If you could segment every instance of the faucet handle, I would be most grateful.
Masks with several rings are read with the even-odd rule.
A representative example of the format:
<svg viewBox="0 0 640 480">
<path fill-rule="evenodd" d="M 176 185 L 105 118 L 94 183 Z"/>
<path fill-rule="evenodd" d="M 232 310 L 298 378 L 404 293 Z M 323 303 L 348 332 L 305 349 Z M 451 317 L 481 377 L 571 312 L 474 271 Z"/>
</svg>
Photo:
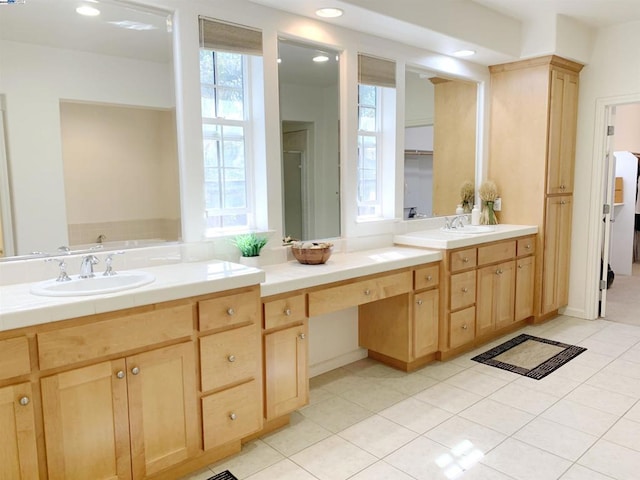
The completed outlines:
<svg viewBox="0 0 640 480">
<path fill-rule="evenodd" d="M 71 279 L 68 275 L 66 271 L 66 263 L 64 259 L 54 258 L 47 258 L 46 257 L 45 262 L 49 262 L 54 261 L 58 262 L 59 272 L 58 276 L 56 279 L 57 283 L 58 282 L 70 281 Z"/>
<path fill-rule="evenodd" d="M 106 268 L 104 274 L 103 272 L 103 276 L 110 276 L 115 275 L 118 273 L 117 272 L 113 270 L 112 266 L 113 256 L 116 255 L 121 255 L 125 253 L 124 251 L 117 251 L 107 255 L 105 259 Z"/>
</svg>

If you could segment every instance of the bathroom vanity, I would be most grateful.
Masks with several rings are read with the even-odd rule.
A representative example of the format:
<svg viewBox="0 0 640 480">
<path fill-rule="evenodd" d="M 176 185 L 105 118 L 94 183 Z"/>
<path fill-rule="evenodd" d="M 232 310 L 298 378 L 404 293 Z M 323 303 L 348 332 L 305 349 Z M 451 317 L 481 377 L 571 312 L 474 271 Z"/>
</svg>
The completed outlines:
<svg viewBox="0 0 640 480">
<path fill-rule="evenodd" d="M 103 295 L 48 297 L 31 295 L 29 282 L 0 287 L 0 403 L 4 413 L 0 419 L 2 449 L 10 453 L 0 467 L 0 478 L 25 479 L 176 478 L 239 451 L 243 442 L 288 424 L 290 413 L 308 403 L 308 366 L 309 318 L 357 306 L 359 343 L 373 358 L 406 371 L 412 370 L 434 360 L 451 357 L 523 324 L 531 314 L 535 227 L 500 226 L 496 231 L 479 235 L 449 236 L 436 240 L 421 232 L 396 237 L 396 243 L 414 244 L 348 253 L 335 253 L 327 264 L 311 266 L 288 262 L 267 266 L 262 270 L 216 261 L 166 265 L 146 268 L 157 280 L 139 288 Z"/>
</svg>

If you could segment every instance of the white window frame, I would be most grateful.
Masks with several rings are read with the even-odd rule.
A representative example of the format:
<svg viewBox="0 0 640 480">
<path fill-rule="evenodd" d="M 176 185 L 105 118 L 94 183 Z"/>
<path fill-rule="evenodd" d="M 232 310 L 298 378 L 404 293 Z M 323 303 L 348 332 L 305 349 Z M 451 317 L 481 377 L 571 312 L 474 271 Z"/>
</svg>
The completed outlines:
<svg viewBox="0 0 640 480">
<path fill-rule="evenodd" d="M 358 179 L 356 204 L 358 213 L 362 207 L 373 207 L 374 213 L 362 215 L 358 214 L 356 218 L 360 221 L 370 219 L 377 219 L 383 217 L 383 198 L 382 177 L 383 127 L 382 103 L 383 94 L 382 87 L 364 84 L 358 84 L 358 141 L 357 178 Z M 362 156 L 360 152 L 360 145 L 362 137 L 371 137 L 376 139 L 376 201 L 360 202 L 360 173 L 363 169 L 360 168 Z M 374 131 L 360 130 L 360 94 L 359 90 L 361 85 L 375 88 L 376 95 L 375 110 L 375 123 L 376 127 Z M 363 105 L 369 109 L 372 105 Z"/>
<path fill-rule="evenodd" d="M 243 131 L 245 182 L 245 208 L 208 208 L 204 205 L 206 216 L 221 216 L 237 214 L 246 214 L 247 221 L 245 225 L 214 227 L 205 227 L 205 237 L 210 237 L 250 230 L 256 228 L 255 209 L 255 191 L 254 178 L 255 174 L 253 138 L 253 117 L 252 60 L 254 56 L 243 53 L 238 54 L 242 56 L 243 68 L 243 120 L 233 120 L 222 117 L 208 117 L 202 116 L 202 126 L 208 125 L 242 127 Z M 218 50 L 204 47 L 199 48 L 211 53 L 237 53 L 235 52 L 227 52 L 223 49 Z M 201 86 L 207 86 L 218 88 L 215 84 L 205 84 L 201 82 Z M 203 148 L 205 138 L 203 132 Z"/>
</svg>

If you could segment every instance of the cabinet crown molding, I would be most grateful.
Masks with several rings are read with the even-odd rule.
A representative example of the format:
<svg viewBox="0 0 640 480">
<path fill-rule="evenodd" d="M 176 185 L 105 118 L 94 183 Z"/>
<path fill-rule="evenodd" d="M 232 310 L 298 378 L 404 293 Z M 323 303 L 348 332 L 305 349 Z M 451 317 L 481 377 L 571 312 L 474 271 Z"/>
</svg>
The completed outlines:
<svg viewBox="0 0 640 480">
<path fill-rule="evenodd" d="M 549 55 L 547 56 L 539 57 L 501 64 L 489 66 L 490 73 L 495 73 L 533 67 L 546 65 L 561 68 L 571 72 L 579 73 L 585 65 L 554 55 Z"/>
</svg>

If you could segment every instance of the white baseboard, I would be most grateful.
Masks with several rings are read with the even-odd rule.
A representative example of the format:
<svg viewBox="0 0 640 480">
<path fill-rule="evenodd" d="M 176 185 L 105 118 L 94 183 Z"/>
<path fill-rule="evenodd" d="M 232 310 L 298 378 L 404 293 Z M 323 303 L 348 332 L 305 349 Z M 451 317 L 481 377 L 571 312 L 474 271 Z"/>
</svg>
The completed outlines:
<svg viewBox="0 0 640 480">
<path fill-rule="evenodd" d="M 559 312 L 560 314 L 573 317 L 589 320 L 593 320 L 595 319 L 589 317 L 584 309 L 572 308 L 573 307 L 568 307 L 563 310 L 564 311 L 560 310 Z"/>
<path fill-rule="evenodd" d="M 337 357 L 329 359 L 313 365 L 309 365 L 309 374 L 310 378 L 335 369 L 356 361 L 368 357 L 368 349 L 357 348 L 359 349 L 341 355 Z"/>
</svg>

